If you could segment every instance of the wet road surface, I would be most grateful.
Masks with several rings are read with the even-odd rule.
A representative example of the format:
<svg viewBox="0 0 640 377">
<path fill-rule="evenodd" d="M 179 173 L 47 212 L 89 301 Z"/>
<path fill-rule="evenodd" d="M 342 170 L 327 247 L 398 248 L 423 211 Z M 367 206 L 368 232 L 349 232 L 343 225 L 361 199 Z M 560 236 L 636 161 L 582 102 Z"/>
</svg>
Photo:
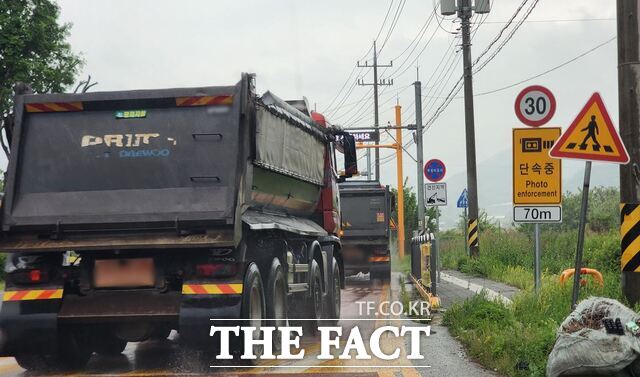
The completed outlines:
<svg viewBox="0 0 640 377">
<path fill-rule="evenodd" d="M 319 360 L 315 357 L 320 353 L 319 338 L 307 335 L 302 338 L 301 347 L 305 349 L 304 360 L 262 360 L 255 366 L 238 365 L 231 368 L 211 368 L 212 364 L 225 365 L 211 357 L 181 348 L 174 331 L 167 340 L 130 343 L 122 354 L 117 356 L 93 355 L 85 370 L 72 373 L 52 373 L 47 376 L 203 376 L 246 376 L 253 375 L 284 376 L 299 375 L 324 377 L 343 376 L 372 377 L 464 375 L 493 376 L 467 359 L 459 344 L 449 336 L 446 328 L 439 326 L 435 319 L 433 334 L 429 337 L 422 336 L 421 354 L 428 356 L 425 360 L 411 361 L 406 359 L 409 339 L 382 336 L 382 351 L 390 353 L 397 347 L 401 353 L 397 360 L 363 360 L 349 359 Z M 358 302 L 371 301 L 377 303 L 399 299 L 399 280 L 396 274 L 390 282 L 370 281 L 366 278 L 350 278 L 342 295 L 342 311 L 339 326 L 343 327 L 342 343 L 344 343 L 351 329 L 358 325 L 366 344 L 372 331 L 381 326 L 417 325 L 417 323 L 394 316 L 384 316 L 378 313 L 360 313 Z M 0 376 L 31 376 L 42 375 L 25 371 L 16 364 L 14 358 L 0 358 Z M 354 322 L 347 319 L 359 319 Z"/>
</svg>

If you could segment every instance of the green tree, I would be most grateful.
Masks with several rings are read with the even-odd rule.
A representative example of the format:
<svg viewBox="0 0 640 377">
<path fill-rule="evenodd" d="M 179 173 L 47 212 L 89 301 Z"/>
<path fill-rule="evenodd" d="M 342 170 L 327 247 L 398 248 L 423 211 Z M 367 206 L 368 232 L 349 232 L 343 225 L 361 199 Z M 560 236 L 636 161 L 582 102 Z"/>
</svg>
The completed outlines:
<svg viewBox="0 0 640 377">
<path fill-rule="evenodd" d="M 72 51 L 67 39 L 71 24 L 58 24 L 59 10 L 58 4 L 50 0 L 10 0 L 0 2 L 0 117 L 3 121 L 11 111 L 13 96 L 13 85 L 18 82 L 23 82 L 29 85 L 35 93 L 61 92 L 74 82 L 74 78 L 82 64 L 81 58 Z"/>
<path fill-rule="evenodd" d="M 413 235 L 413 231 L 418 229 L 417 202 L 417 197 L 412 187 L 407 186 L 407 179 L 404 180 L 404 211 L 405 233 L 405 239 L 408 243 Z M 398 204 L 396 199 L 393 217 L 397 225 L 397 208 Z M 391 188 L 393 195 L 397 197 L 398 189 Z"/>
<path fill-rule="evenodd" d="M 481 209 L 479 212 L 479 219 L 478 226 L 480 231 L 494 231 L 498 229 L 498 224 L 493 220 L 489 217 L 486 211 Z M 457 227 L 460 231 L 464 233 L 465 229 L 468 225 L 467 223 L 468 219 L 465 218 L 464 213 L 462 213 L 459 215 Z"/>
<path fill-rule="evenodd" d="M 587 229 L 593 232 L 600 233 L 604 233 L 617 230 L 620 224 L 619 204 L 620 198 L 619 189 L 615 187 L 603 187 L 599 186 L 591 189 L 589 193 L 589 207 L 587 217 Z M 563 195 L 563 200 L 562 204 L 563 210 L 562 221 L 561 223 L 545 225 L 545 229 L 560 231 L 577 231 L 579 225 L 579 221 L 582 197 L 582 191 L 568 192 Z M 517 229 L 531 235 L 533 234 L 533 224 L 519 224 Z"/>
<path fill-rule="evenodd" d="M 437 207 L 427 207 L 425 212 L 427 219 L 426 227 L 429 233 L 435 233 L 436 231 L 436 222 L 437 216 L 441 216 L 441 210 Z"/>
</svg>

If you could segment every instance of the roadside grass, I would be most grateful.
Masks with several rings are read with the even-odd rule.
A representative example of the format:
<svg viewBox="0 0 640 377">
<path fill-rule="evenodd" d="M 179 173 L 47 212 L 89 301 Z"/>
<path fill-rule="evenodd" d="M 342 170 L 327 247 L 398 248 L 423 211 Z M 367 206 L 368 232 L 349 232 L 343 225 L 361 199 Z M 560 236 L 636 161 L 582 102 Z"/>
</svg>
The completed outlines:
<svg viewBox="0 0 640 377">
<path fill-rule="evenodd" d="M 410 251 L 409 249 L 405 248 L 405 257 L 401 260 L 400 260 L 397 249 L 397 241 L 393 240 L 391 243 L 391 267 L 392 271 L 400 272 L 404 275 L 406 275 L 410 272 L 411 268 L 411 264 Z"/>
<path fill-rule="evenodd" d="M 496 370 L 500 373 L 509 376 L 545 376 L 547 358 L 554 344 L 557 330 L 560 324 L 570 312 L 571 292 L 571 284 L 560 285 L 552 279 L 545 279 L 539 296 L 529 290 L 514 296 L 512 304 L 508 306 L 489 300 L 482 294 L 452 306 L 444 315 L 444 322 L 453 334 L 467 347 L 469 355 L 485 366 Z M 592 295 L 601 296 L 616 290 L 613 279 L 607 279 L 604 288 L 589 283 L 583 290 L 584 297 Z"/>
<path fill-rule="evenodd" d="M 485 295 L 478 295 L 464 302 L 455 304 L 445 313 L 444 322 L 467 348 L 470 355 L 484 365 L 508 376 L 544 376 L 548 355 L 554 345 L 556 330 L 570 312 L 572 281 L 560 286 L 559 275 L 564 269 L 572 268 L 574 262 L 576 238 L 573 232 L 559 231 L 543 233 L 542 244 L 542 288 L 538 295 L 533 290 L 533 243 L 530 235 L 522 231 L 510 230 L 487 231 L 480 235 L 481 254 L 477 259 L 465 256 L 463 236 L 450 232 L 444 236 L 441 242 L 441 254 L 444 267 L 502 282 L 520 288 L 521 292 L 513 298 L 513 303 L 508 306 L 488 300 Z M 598 269 L 603 275 L 605 286 L 601 287 L 588 277 L 586 286 L 581 288 L 580 297 L 601 296 L 613 298 L 626 303 L 621 291 L 619 269 L 619 235 L 615 232 L 601 233 L 588 233 L 585 240 L 584 266 Z"/>
</svg>

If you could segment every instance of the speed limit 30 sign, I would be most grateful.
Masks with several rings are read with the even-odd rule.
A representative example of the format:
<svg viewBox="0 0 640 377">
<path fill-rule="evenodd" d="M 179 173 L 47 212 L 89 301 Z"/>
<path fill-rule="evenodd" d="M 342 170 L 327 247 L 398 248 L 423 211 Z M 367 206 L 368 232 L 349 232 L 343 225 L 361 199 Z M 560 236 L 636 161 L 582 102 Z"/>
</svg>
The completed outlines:
<svg viewBox="0 0 640 377">
<path fill-rule="evenodd" d="M 515 112 L 519 120 L 527 126 L 538 127 L 547 123 L 554 115 L 556 108 L 556 102 L 554 97 L 550 90 L 542 86 L 534 85 L 526 88 L 520 92 L 515 101 Z"/>
</svg>

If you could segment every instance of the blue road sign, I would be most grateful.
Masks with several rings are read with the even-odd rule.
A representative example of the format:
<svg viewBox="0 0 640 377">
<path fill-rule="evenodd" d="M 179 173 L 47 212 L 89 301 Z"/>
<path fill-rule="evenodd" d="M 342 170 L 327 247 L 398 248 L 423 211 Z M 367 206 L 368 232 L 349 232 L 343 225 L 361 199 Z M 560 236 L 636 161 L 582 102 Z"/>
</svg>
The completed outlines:
<svg viewBox="0 0 640 377">
<path fill-rule="evenodd" d="M 468 206 L 468 192 L 466 188 L 465 188 L 458 199 L 457 204 L 457 208 L 467 208 Z"/>
<path fill-rule="evenodd" d="M 444 177 L 446 173 L 446 169 L 445 165 L 441 160 L 437 159 L 430 159 L 424 166 L 424 172 L 425 176 L 429 181 L 433 182 L 437 182 L 441 181 Z"/>
</svg>

